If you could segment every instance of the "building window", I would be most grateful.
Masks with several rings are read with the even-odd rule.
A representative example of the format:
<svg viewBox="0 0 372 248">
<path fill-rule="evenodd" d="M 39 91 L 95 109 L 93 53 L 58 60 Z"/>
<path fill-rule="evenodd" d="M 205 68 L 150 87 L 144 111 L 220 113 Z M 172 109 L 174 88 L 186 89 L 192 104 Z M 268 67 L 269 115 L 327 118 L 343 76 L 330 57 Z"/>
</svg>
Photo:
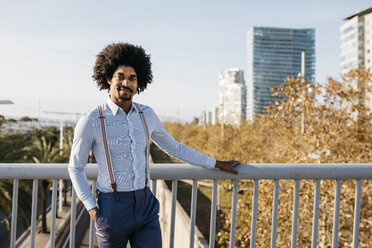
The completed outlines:
<svg viewBox="0 0 372 248">
<path fill-rule="evenodd" d="M 349 35 L 342 40 L 342 43 L 345 43 L 355 38 L 356 38 L 356 33 L 352 33 L 354 34 Z"/>
<path fill-rule="evenodd" d="M 343 32 L 343 34 L 345 34 L 353 30 L 357 27 L 357 25 L 355 22 L 354 24 L 346 28 Z"/>
</svg>

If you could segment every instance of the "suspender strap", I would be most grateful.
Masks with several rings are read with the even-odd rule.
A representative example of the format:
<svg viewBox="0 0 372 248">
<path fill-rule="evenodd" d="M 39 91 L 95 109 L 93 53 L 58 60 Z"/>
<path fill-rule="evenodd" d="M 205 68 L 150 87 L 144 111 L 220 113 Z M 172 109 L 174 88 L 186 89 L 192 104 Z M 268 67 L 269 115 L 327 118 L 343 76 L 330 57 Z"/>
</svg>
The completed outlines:
<svg viewBox="0 0 372 248">
<path fill-rule="evenodd" d="M 107 134 L 104 114 L 103 116 L 102 105 L 98 106 L 98 110 L 100 118 L 101 127 L 102 135 L 104 146 L 106 158 L 108 169 L 109 174 L 112 188 L 115 194 L 117 194 L 117 186 L 115 180 L 114 173 L 112 169 L 112 165 L 110 152 L 107 140 Z M 146 146 L 146 169 L 145 174 L 146 172 L 145 185 L 145 190 L 148 186 L 149 162 L 150 142 L 150 138 L 147 123 L 143 113 L 137 104 L 133 102 L 134 105 L 137 109 L 138 110 L 145 129 L 147 139 Z"/>
<path fill-rule="evenodd" d="M 117 186 L 115 180 L 114 173 L 112 169 L 112 165 L 110 151 L 108 145 L 107 138 L 107 134 L 105 122 L 105 117 L 104 117 L 101 105 L 99 105 L 98 108 L 98 110 L 100 118 L 101 127 L 102 135 L 104 146 L 106 158 L 108 169 L 109 174 L 111 182 L 111 185 L 115 195 L 117 194 Z"/>
<path fill-rule="evenodd" d="M 149 132 L 147 124 L 145 117 L 143 113 L 139 107 L 134 101 L 133 103 L 134 105 L 137 109 L 141 117 L 143 123 L 147 138 L 146 155 L 146 169 L 145 190 L 148 186 L 148 182 L 149 166 L 149 162 L 150 144 L 150 139 Z"/>
</svg>

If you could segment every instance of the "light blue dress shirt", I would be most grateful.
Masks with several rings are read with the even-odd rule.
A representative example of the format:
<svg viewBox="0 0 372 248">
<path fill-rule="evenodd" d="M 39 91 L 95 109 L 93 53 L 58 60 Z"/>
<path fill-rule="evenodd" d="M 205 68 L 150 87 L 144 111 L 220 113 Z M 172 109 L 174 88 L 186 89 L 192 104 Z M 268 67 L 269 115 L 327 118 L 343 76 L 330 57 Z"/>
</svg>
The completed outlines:
<svg viewBox="0 0 372 248">
<path fill-rule="evenodd" d="M 127 114 L 108 97 L 106 104 L 102 106 L 106 122 L 107 138 L 112 160 L 112 164 L 118 191 L 130 191 L 145 188 L 146 149 L 146 133 L 140 115 L 137 110 L 133 105 Z M 94 208 L 96 204 L 90 189 L 88 181 L 84 171 L 86 166 L 90 150 L 92 150 L 97 161 L 98 169 L 97 188 L 102 192 L 113 192 L 111 185 L 105 154 L 98 110 L 94 109 L 81 117 L 75 128 L 74 137 L 68 169 L 71 180 L 78 196 L 85 206 L 87 210 Z M 152 141 L 169 155 L 193 165 L 209 168 L 214 168 L 216 160 L 213 158 L 200 153 L 179 143 L 171 136 L 166 131 L 158 117 L 151 108 L 145 105 L 137 104 L 144 114 L 148 127 L 150 136 Z"/>
</svg>

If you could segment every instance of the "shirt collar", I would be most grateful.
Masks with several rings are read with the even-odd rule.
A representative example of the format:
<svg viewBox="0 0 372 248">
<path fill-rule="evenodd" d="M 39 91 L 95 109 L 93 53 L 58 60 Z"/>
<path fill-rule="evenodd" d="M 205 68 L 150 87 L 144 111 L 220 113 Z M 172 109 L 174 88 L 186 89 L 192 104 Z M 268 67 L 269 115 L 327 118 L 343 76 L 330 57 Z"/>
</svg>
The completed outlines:
<svg viewBox="0 0 372 248">
<path fill-rule="evenodd" d="M 106 102 L 109 108 L 113 114 L 115 117 L 116 115 L 120 108 L 121 109 L 117 104 L 113 102 L 110 96 L 109 94 Z M 137 109 L 138 108 L 134 107 L 133 101 L 131 107 L 131 108 L 128 113 L 128 114 L 132 111 L 136 111 L 137 113 Z"/>
</svg>

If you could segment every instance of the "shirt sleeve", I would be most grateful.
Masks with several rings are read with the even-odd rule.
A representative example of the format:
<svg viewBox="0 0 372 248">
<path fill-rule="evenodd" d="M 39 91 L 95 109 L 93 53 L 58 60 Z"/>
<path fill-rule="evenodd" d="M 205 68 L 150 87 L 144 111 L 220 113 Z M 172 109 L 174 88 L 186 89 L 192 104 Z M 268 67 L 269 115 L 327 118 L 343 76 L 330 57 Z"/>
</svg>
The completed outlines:
<svg viewBox="0 0 372 248">
<path fill-rule="evenodd" d="M 78 122 L 75 128 L 74 135 L 73 144 L 71 150 L 71 152 L 68 169 L 71 180 L 76 192 L 78 197 L 83 203 L 87 210 L 89 210 L 97 206 L 96 205 L 95 201 L 90 189 L 89 183 L 84 170 L 87 164 L 89 153 L 93 145 L 94 139 L 92 123 L 89 120 L 89 118 L 85 113 Z"/>
<path fill-rule="evenodd" d="M 208 168 L 214 168 L 216 163 L 216 159 L 203 154 L 188 147 L 182 144 L 177 141 L 168 133 L 166 131 L 163 125 L 158 117 L 152 109 L 151 109 L 155 124 L 155 128 L 151 135 L 153 142 L 169 155 L 192 165 Z"/>
</svg>

